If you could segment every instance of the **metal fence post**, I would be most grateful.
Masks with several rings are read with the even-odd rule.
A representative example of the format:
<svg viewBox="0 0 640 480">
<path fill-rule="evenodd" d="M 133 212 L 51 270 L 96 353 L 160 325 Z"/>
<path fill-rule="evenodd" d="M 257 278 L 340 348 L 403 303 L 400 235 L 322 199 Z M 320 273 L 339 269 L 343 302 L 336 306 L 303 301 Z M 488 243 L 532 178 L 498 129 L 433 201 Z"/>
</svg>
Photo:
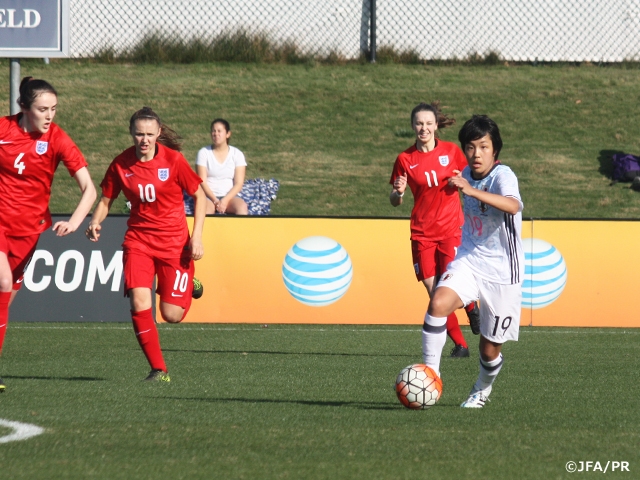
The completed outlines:
<svg viewBox="0 0 640 480">
<path fill-rule="evenodd" d="M 10 96 L 9 100 L 10 104 L 10 114 L 13 115 L 19 112 L 20 110 L 17 102 L 19 97 L 20 75 L 20 59 L 16 58 L 10 58 Z"/>
<path fill-rule="evenodd" d="M 370 62 L 375 64 L 376 60 L 376 0 L 370 0 Z"/>
</svg>

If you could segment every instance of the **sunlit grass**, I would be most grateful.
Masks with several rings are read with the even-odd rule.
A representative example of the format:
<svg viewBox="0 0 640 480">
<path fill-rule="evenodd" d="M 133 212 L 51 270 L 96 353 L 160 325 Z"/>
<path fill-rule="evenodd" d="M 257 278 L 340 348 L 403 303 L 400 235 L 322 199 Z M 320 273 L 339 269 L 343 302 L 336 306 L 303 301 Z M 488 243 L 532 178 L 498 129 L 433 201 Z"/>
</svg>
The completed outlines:
<svg viewBox="0 0 640 480">
<path fill-rule="evenodd" d="M 390 172 L 396 155 L 412 144 L 408 113 L 420 101 L 440 100 L 446 113 L 459 120 L 454 127 L 441 131 L 442 139 L 456 142 L 458 128 L 474 113 L 490 114 L 500 125 L 505 145 L 501 159 L 518 174 L 527 217 L 616 218 L 640 218 L 640 196 L 625 184 L 610 185 L 610 156 L 617 151 L 640 153 L 640 137 L 635 135 L 636 111 L 631 107 L 640 95 L 640 79 L 636 69 L 587 66 L 460 66 L 354 64 L 341 66 L 230 63 L 141 65 L 127 64 L 104 65 L 85 61 L 53 60 L 49 66 L 37 61 L 23 61 L 22 74 L 49 79 L 60 92 L 58 123 L 65 128 L 87 156 L 94 181 L 98 184 L 112 158 L 132 143 L 126 131 L 130 114 L 147 104 L 185 138 L 184 154 L 192 164 L 198 149 L 209 142 L 208 127 L 214 116 L 229 119 L 233 132 L 231 143 L 244 151 L 249 164 L 247 177 L 277 178 L 282 186 L 272 208 L 273 215 L 409 216 L 411 201 L 395 209 L 388 202 Z M 71 211 L 77 199 L 74 182 L 64 173 L 57 176 L 51 208 L 59 213 Z M 0 86 L 0 98 L 7 112 L 8 82 Z M 8 61 L 0 63 L 8 79 Z"/>
</svg>

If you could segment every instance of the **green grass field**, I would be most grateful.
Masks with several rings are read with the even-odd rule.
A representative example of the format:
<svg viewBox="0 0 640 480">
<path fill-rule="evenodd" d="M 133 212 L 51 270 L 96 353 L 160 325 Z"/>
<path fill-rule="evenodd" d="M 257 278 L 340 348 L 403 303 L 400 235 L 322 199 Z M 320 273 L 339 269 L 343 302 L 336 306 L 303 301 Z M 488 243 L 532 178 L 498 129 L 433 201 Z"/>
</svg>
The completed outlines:
<svg viewBox="0 0 640 480">
<path fill-rule="evenodd" d="M 23 61 L 22 74 L 48 79 L 59 91 L 59 121 L 86 154 L 95 183 L 99 183 L 111 159 L 132 143 L 127 131 L 129 115 L 146 104 L 152 107 L 185 138 L 184 154 L 193 164 L 197 150 L 209 142 L 208 127 L 213 117 L 227 117 L 233 128 L 232 143 L 244 150 L 249 164 L 247 177 L 278 178 L 282 187 L 271 211 L 275 215 L 409 216 L 411 200 L 395 210 L 388 202 L 390 171 L 397 155 L 413 143 L 409 119 L 410 110 L 420 101 L 440 100 L 446 112 L 458 119 L 458 125 L 442 131 L 442 139 L 455 141 L 461 124 L 474 113 L 490 114 L 500 125 L 505 143 L 502 158 L 519 176 L 526 217 L 567 218 L 640 218 L 640 195 L 624 183 L 609 187 L 610 159 L 615 150 L 640 154 L 636 107 L 640 91 L 639 69 L 587 66 L 444 66 L 355 64 L 341 66 L 219 63 L 182 65 L 109 65 L 61 59 L 45 66 L 41 61 Z M 57 175 L 51 209 L 61 214 L 72 210 L 78 197 L 76 184 L 62 171 Z M 0 84 L 0 107 L 8 113 L 8 80 Z M 9 79 L 8 61 L 0 61 L 0 71 Z"/>
<path fill-rule="evenodd" d="M 199 478 L 250 479 L 397 479 L 450 478 L 537 479 L 574 478 L 564 470 L 569 461 L 627 461 L 631 473 L 608 473 L 606 478 L 635 478 L 640 467 L 640 412 L 638 408 L 639 339 L 637 330 L 605 329 L 522 328 L 520 341 L 505 344 L 505 364 L 496 382 L 489 405 L 480 411 L 459 409 L 477 375 L 477 338 L 464 329 L 473 353 L 471 359 L 443 359 L 444 394 L 439 403 L 428 411 L 408 411 L 397 402 L 392 386 L 399 369 L 420 360 L 420 327 L 358 326 L 160 325 L 161 339 L 172 378 L 169 384 L 146 384 L 141 381 L 148 369 L 129 324 L 10 324 L 2 360 L 2 375 L 9 387 L 0 397 L 0 419 L 30 423 L 45 428 L 44 434 L 22 441 L 0 444 L 2 479 L 94 478 L 99 479 Z M 0 426 L 0 437 L 12 433 Z"/>
</svg>

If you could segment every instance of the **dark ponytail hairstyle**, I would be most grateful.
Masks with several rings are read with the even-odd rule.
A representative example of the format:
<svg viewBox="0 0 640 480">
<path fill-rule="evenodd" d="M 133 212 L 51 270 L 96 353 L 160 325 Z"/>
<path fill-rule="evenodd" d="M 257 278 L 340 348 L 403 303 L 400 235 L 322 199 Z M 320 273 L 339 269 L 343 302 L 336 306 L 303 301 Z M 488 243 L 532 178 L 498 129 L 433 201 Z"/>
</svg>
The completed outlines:
<svg viewBox="0 0 640 480">
<path fill-rule="evenodd" d="M 19 106 L 23 109 L 26 110 L 30 109 L 33 103 L 38 96 L 44 93 L 51 93 L 57 96 L 57 92 L 54 87 L 44 80 L 34 79 L 33 77 L 27 76 L 22 79 L 19 88 L 19 97 L 17 101 Z"/>
<path fill-rule="evenodd" d="M 438 129 L 445 128 L 455 124 L 456 120 L 452 117 L 445 115 L 441 110 L 439 101 L 435 101 L 430 104 L 424 103 L 419 104 L 411 111 L 411 124 L 413 125 L 414 120 L 416 115 L 420 112 L 425 111 L 431 112 L 435 117 L 437 123 Z M 438 133 L 436 130 L 436 137 L 438 137 Z"/>
<path fill-rule="evenodd" d="M 130 119 L 129 131 L 133 135 L 134 128 L 136 120 L 155 120 L 158 124 L 161 130 L 160 134 L 157 140 L 157 142 L 169 148 L 177 151 L 181 151 L 182 141 L 181 143 L 182 138 L 172 129 L 163 123 L 158 115 L 149 107 L 145 107 L 135 112 Z"/>
</svg>

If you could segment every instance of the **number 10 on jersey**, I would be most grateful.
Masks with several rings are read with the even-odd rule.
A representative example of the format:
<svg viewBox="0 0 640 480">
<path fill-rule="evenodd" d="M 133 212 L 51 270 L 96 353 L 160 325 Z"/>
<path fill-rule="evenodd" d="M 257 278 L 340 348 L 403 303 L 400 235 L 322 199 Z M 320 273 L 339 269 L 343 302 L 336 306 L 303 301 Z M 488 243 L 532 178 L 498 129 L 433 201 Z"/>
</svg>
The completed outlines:
<svg viewBox="0 0 640 480">
<path fill-rule="evenodd" d="M 138 183 L 138 185 L 140 196 L 142 202 L 155 202 L 156 198 L 155 188 L 153 184 L 148 184 L 144 186 Z"/>
</svg>

